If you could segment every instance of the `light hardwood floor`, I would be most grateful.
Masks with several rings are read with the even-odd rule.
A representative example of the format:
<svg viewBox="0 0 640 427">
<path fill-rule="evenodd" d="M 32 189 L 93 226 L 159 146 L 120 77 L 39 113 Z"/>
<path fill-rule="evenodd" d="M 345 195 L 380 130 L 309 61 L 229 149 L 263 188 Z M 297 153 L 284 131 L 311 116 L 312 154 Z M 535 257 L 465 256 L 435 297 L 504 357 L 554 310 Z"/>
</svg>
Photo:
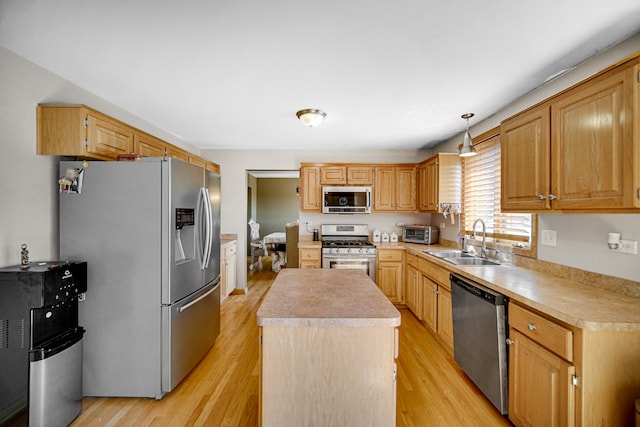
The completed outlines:
<svg viewBox="0 0 640 427">
<path fill-rule="evenodd" d="M 249 272 L 249 292 L 245 295 L 231 295 L 221 305 L 221 333 L 212 349 L 192 372 L 170 393 L 160 400 L 141 398 L 84 398 L 82 412 L 71 426 L 258 426 L 258 328 L 256 324 L 256 312 L 276 275 L 270 268 L 270 259 L 265 257 L 263 269 Z M 510 426 L 509 422 L 501 416 L 464 374 L 431 334 L 407 309 L 401 309 L 402 323 L 400 330 L 400 353 L 398 361 L 397 410 L 397 426 Z"/>
</svg>

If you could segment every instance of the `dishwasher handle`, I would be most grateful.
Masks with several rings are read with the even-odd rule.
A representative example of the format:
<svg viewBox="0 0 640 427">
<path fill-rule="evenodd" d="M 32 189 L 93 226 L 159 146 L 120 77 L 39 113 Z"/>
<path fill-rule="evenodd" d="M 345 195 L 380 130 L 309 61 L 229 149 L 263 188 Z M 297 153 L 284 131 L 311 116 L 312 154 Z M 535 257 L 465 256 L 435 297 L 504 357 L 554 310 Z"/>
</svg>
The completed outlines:
<svg viewBox="0 0 640 427">
<path fill-rule="evenodd" d="M 497 306 L 506 305 L 507 297 L 481 285 L 470 281 L 470 280 L 451 274 L 450 279 L 452 286 L 456 285 L 468 292 L 487 302 Z"/>
</svg>

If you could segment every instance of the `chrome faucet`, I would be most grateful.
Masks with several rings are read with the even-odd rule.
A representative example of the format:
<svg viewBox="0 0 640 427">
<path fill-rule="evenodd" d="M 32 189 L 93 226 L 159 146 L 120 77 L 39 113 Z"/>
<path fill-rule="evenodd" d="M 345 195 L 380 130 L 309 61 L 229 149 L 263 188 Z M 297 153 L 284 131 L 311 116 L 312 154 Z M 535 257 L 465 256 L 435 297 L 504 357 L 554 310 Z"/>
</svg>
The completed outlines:
<svg viewBox="0 0 640 427">
<path fill-rule="evenodd" d="M 476 219 L 473 224 L 471 238 L 475 240 L 476 234 L 476 226 L 479 221 L 482 225 L 482 230 L 483 234 L 482 239 L 481 253 L 481 257 L 486 258 L 488 257 L 487 253 L 486 240 L 486 227 L 485 222 L 481 219 Z"/>
</svg>

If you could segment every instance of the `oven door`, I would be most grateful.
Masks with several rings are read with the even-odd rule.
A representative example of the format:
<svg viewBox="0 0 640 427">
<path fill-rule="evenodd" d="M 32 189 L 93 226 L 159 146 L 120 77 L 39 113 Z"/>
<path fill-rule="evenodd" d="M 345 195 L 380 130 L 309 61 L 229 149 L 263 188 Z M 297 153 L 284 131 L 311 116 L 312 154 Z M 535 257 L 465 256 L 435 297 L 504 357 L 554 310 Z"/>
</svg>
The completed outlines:
<svg viewBox="0 0 640 427">
<path fill-rule="evenodd" d="M 322 268 L 345 269 L 358 269 L 364 271 L 375 283 L 375 257 L 362 257 L 327 255 L 323 255 L 322 264 Z"/>
</svg>

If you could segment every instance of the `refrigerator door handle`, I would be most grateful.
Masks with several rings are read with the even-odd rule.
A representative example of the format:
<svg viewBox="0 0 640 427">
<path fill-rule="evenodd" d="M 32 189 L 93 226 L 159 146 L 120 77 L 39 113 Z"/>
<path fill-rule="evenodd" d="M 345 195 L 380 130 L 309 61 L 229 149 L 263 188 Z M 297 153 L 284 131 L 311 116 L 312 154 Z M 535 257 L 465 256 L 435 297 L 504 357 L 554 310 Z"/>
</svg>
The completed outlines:
<svg viewBox="0 0 640 427">
<path fill-rule="evenodd" d="M 207 188 L 203 188 L 204 192 L 204 197 L 203 204 L 204 202 L 205 220 L 206 227 L 205 236 L 205 240 L 206 246 L 204 268 L 208 268 L 212 252 L 212 247 L 213 243 L 212 234 L 213 222 L 212 215 L 213 215 L 211 207 L 210 195 Z"/>
<path fill-rule="evenodd" d="M 206 242 L 204 241 L 206 232 L 207 231 L 202 229 L 205 228 L 203 216 L 207 215 L 205 211 L 204 188 L 200 188 L 196 207 L 196 221 L 197 227 L 196 234 L 198 254 L 198 260 L 200 264 L 200 268 L 204 270 L 206 263 Z"/>
<path fill-rule="evenodd" d="M 176 310 L 180 313 L 181 313 L 202 300 L 207 297 L 216 290 L 216 286 L 204 294 L 200 296 L 194 300 L 183 306 L 182 306 Z"/>
</svg>

